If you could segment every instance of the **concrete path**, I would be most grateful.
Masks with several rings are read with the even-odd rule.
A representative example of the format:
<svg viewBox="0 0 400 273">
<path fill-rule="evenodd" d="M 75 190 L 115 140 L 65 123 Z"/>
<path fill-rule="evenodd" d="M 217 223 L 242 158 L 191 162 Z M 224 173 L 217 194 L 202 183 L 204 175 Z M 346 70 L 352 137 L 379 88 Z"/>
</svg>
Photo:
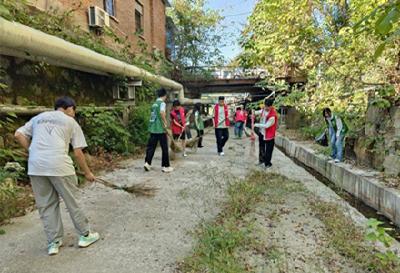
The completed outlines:
<svg viewBox="0 0 400 273">
<path fill-rule="evenodd" d="M 51 273 L 92 272 L 147 273 L 174 272 L 176 262 L 186 256 L 193 248 L 194 242 L 190 233 L 202 220 L 214 217 L 218 213 L 219 203 L 223 201 L 225 184 L 224 174 L 230 174 L 237 177 L 244 177 L 250 170 L 255 168 L 256 156 L 250 154 L 250 139 L 229 140 L 223 157 L 219 157 L 216 152 L 214 135 L 210 133 L 205 140 L 205 147 L 183 159 L 178 155 L 177 160 L 171 163 L 177 170 L 170 174 L 161 173 L 159 150 L 153 162 L 154 171 L 144 173 L 142 160 L 134 160 L 127 162 L 125 168 L 108 173 L 104 177 L 117 183 L 125 184 L 146 182 L 161 189 L 154 198 L 136 197 L 119 190 L 111 190 L 99 184 L 87 186 L 77 194 L 80 202 L 90 219 L 93 230 L 100 232 L 101 240 L 87 249 L 78 249 L 77 238 L 66 210 L 62 209 L 65 231 L 64 246 L 57 256 L 48 257 L 46 251 L 46 242 L 40 219 L 36 211 L 22 217 L 14 219 L 12 224 L 4 227 L 6 234 L 0 236 L 0 272 L 9 273 L 41 272 Z M 342 201 L 333 192 L 317 181 L 303 169 L 298 166 L 275 148 L 273 159 L 275 164 L 272 170 L 301 181 L 314 193 L 327 199 Z M 345 204 L 341 203 L 353 215 L 362 219 L 360 215 Z"/>
</svg>

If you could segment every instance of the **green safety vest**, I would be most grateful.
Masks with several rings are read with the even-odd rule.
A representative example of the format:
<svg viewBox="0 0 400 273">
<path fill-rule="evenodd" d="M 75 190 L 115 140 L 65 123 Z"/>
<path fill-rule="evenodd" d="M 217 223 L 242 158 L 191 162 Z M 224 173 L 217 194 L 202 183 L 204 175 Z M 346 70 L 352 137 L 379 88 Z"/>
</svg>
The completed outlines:
<svg viewBox="0 0 400 273">
<path fill-rule="evenodd" d="M 157 99 L 155 103 L 153 104 L 151 108 L 151 112 L 149 126 L 149 132 L 154 134 L 158 134 L 165 133 L 165 130 L 163 126 L 161 117 L 160 110 L 161 104 L 164 102 L 160 99 Z"/>
<path fill-rule="evenodd" d="M 335 132 L 337 132 L 337 128 L 336 119 L 338 116 L 341 120 L 343 125 L 342 128 L 342 129 L 340 133 L 344 135 L 345 134 L 347 133 L 348 129 L 348 127 L 345 121 L 344 120 L 344 119 L 337 115 L 332 115 L 331 121 L 332 125 L 333 128 Z M 329 122 L 328 125 L 329 127 Z"/>
<path fill-rule="evenodd" d="M 195 115 L 197 128 L 196 129 L 200 130 L 204 130 L 204 122 L 201 116 L 200 112 L 196 112 Z M 197 113 L 197 117 L 196 119 L 196 115 Z"/>
</svg>

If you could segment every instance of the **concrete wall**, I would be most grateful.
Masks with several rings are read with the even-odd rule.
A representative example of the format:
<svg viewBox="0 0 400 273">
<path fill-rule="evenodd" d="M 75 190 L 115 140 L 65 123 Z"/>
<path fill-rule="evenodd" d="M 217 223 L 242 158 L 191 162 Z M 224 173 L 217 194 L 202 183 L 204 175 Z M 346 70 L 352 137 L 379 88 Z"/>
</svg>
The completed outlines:
<svg viewBox="0 0 400 273">
<path fill-rule="evenodd" d="M 139 40 L 145 42 L 148 46 L 149 50 L 157 49 L 165 55 L 166 41 L 166 25 L 165 2 L 162 0 L 136 0 L 142 4 L 144 9 L 143 26 L 144 32 L 141 37 L 137 37 L 134 33 L 136 32 L 135 27 L 135 0 L 114 0 L 115 6 L 115 16 L 110 18 L 111 27 L 117 35 L 128 38 L 134 52 L 139 52 L 140 49 L 138 45 Z M 48 10 L 53 9 L 64 10 L 77 9 L 74 13 L 74 22 L 82 27 L 82 29 L 89 31 L 88 22 L 88 17 L 87 13 L 88 7 L 93 5 L 104 9 L 104 0 L 28 0 L 32 5 L 42 10 Z M 114 42 L 110 39 L 106 42 L 113 48 Z"/>
<path fill-rule="evenodd" d="M 371 207 L 382 213 L 398 226 L 400 226 L 400 191 L 386 187 L 375 178 L 376 173 L 367 172 L 353 167 L 353 166 L 342 163 L 337 164 L 333 162 L 328 162 L 325 156 L 316 154 L 316 152 L 285 137 L 277 136 L 275 142 L 277 146 L 284 150 L 285 153 L 301 162 L 307 166 L 313 169 L 341 188 L 358 198 Z"/>
</svg>

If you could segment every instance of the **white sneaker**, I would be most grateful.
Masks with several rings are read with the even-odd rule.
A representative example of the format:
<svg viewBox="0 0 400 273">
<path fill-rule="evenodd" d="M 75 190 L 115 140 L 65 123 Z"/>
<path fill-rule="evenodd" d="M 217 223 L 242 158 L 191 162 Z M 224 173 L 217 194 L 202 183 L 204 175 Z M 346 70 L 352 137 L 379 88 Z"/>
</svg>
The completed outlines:
<svg viewBox="0 0 400 273">
<path fill-rule="evenodd" d="M 224 156 L 225 155 L 224 152 L 219 153 L 220 156 Z"/>
<path fill-rule="evenodd" d="M 59 249 L 62 245 L 63 244 L 61 240 L 57 242 L 53 242 L 48 245 L 48 255 L 52 256 L 57 254 L 59 253 Z"/>
<path fill-rule="evenodd" d="M 183 156 L 183 157 L 187 157 L 187 155 L 184 151 Z"/>
<path fill-rule="evenodd" d="M 171 167 L 163 167 L 162 170 L 162 172 L 168 173 L 173 171 L 174 169 Z"/>
<path fill-rule="evenodd" d="M 341 161 L 339 159 L 335 159 L 334 161 L 335 163 L 339 163 Z"/>
<path fill-rule="evenodd" d="M 150 171 L 151 169 L 151 165 L 146 162 L 145 161 L 144 167 L 145 171 Z"/>
<path fill-rule="evenodd" d="M 95 232 L 88 232 L 90 233 L 86 236 L 81 236 L 79 237 L 79 241 L 78 243 L 79 247 L 83 247 L 81 248 L 87 247 L 95 242 L 100 238 L 99 233 Z"/>
</svg>

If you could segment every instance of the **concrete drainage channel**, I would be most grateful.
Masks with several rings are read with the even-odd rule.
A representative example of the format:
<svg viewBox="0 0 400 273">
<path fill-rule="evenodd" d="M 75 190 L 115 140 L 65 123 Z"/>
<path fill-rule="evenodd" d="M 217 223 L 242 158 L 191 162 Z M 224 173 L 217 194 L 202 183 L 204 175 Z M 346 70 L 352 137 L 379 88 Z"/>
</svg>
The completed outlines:
<svg viewBox="0 0 400 273">
<path fill-rule="evenodd" d="M 286 138 L 278 135 L 275 140 L 275 144 L 281 151 L 294 160 L 294 162 L 304 168 L 317 179 L 329 187 L 367 218 L 375 218 L 385 223 L 386 227 L 394 228 L 389 234 L 400 242 L 400 193 L 394 189 L 388 188 L 383 185 L 369 174 L 364 171 L 355 169 L 351 169 L 349 165 L 343 164 L 336 164 L 332 162 L 328 162 L 324 156 L 318 155 L 312 150 Z"/>
</svg>

